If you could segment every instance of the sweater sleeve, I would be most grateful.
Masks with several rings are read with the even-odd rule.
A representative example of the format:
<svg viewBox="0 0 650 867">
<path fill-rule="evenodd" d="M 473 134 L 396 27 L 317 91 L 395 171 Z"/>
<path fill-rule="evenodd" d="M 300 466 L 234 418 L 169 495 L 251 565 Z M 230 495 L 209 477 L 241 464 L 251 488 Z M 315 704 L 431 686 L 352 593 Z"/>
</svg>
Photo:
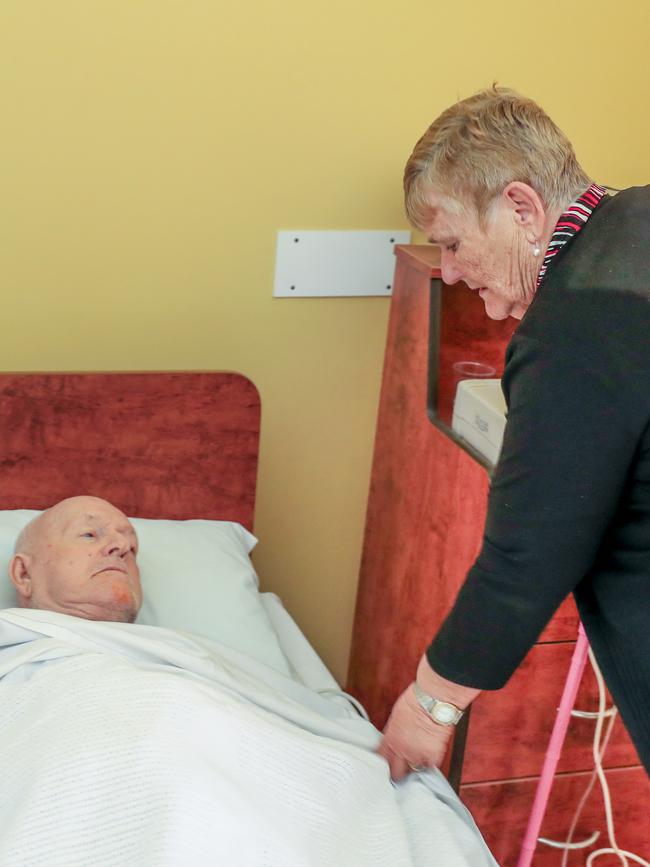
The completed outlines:
<svg viewBox="0 0 650 867">
<path fill-rule="evenodd" d="M 481 689 L 499 689 L 508 680 L 564 598 L 587 576 L 621 500 L 639 436 L 622 379 L 625 364 L 613 363 L 594 334 L 555 344 L 517 333 L 509 347 L 502 385 L 509 409 L 501 457 L 491 487 L 482 549 L 465 582 L 453 608 L 426 654 L 435 672 L 459 684 Z"/>
</svg>

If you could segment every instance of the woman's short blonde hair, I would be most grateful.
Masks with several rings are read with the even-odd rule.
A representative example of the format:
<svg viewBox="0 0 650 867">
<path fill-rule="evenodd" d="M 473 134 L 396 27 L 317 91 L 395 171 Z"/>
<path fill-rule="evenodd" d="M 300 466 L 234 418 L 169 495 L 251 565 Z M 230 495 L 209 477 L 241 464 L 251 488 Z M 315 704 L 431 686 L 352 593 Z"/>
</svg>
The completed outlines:
<svg viewBox="0 0 650 867">
<path fill-rule="evenodd" d="M 548 209 L 564 208 L 589 186 L 591 181 L 578 162 L 571 144 L 565 135 L 536 103 L 512 90 L 495 85 L 451 106 L 434 121 L 417 143 L 405 167 L 404 184 L 406 210 L 409 220 L 420 228 L 431 218 L 431 208 L 427 200 L 432 189 L 466 206 L 473 205 L 482 224 L 485 220 L 490 206 L 511 181 L 522 181 L 535 189 Z"/>
</svg>

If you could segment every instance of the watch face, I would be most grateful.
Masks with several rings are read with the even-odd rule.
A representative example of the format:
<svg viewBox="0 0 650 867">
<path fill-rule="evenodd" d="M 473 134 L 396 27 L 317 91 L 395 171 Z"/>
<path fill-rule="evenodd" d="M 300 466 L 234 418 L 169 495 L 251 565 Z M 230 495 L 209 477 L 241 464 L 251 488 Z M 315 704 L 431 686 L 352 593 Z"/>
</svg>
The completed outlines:
<svg viewBox="0 0 650 867">
<path fill-rule="evenodd" d="M 451 724 L 455 721 L 457 713 L 456 709 L 449 704 L 439 701 L 433 709 L 431 714 L 434 720 L 442 724 Z"/>
</svg>

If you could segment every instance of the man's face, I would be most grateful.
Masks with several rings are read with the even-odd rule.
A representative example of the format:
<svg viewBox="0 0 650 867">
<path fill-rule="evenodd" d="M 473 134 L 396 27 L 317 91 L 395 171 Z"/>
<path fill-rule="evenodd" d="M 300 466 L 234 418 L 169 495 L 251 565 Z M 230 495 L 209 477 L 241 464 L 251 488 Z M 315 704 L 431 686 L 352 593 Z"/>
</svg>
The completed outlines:
<svg viewBox="0 0 650 867">
<path fill-rule="evenodd" d="M 92 497 L 76 497 L 61 502 L 44 514 L 29 536 L 25 555 L 18 552 L 11 565 L 12 579 L 24 604 L 30 607 L 57 611 L 89 619 L 131 622 L 136 618 L 142 599 L 139 571 L 136 560 L 138 542 L 135 532 L 125 515 L 108 502 Z"/>
<path fill-rule="evenodd" d="M 442 280 L 449 285 L 462 281 L 479 294 L 484 303 L 487 315 L 493 319 L 506 319 L 509 315 L 520 320 L 532 300 L 525 287 L 531 282 L 530 266 L 525 257 L 521 234 L 517 229 L 511 211 L 499 199 L 489 213 L 485 227 L 480 226 L 476 212 L 444 196 L 432 193 L 429 200 L 432 208 L 430 220 L 422 227 L 430 241 L 440 247 Z"/>
</svg>

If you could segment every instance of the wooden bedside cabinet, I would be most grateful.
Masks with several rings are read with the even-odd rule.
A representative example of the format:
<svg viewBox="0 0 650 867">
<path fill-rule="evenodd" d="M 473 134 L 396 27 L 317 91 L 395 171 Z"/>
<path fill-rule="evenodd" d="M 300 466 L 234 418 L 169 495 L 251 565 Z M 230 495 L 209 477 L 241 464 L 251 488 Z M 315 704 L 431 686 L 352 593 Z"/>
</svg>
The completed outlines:
<svg viewBox="0 0 650 867">
<path fill-rule="evenodd" d="M 365 705 L 373 722 L 382 728 L 396 698 L 413 679 L 419 659 L 442 622 L 481 547 L 489 480 L 486 465 L 451 438 L 451 412 L 456 382 L 452 365 L 458 361 L 477 361 L 494 368 L 496 377 L 502 376 L 504 351 L 517 322 L 511 319 L 497 322 L 487 318 L 481 299 L 463 286 L 447 287 L 440 280 L 438 249 L 426 246 L 397 246 L 396 262 L 349 671 L 348 689 Z M 578 619 L 573 601 L 567 598 L 504 690 L 482 693 L 472 705 L 460 791 L 500 865 L 508 867 L 516 862 L 577 634 Z M 650 849 L 650 784 L 622 724 L 618 719 L 604 761 L 612 793 L 619 846 L 648 857 Z M 565 836 L 593 766 L 591 747 L 595 722 L 574 718 L 569 729 L 541 833 L 557 840 Z M 602 846 L 606 832 L 600 789 L 596 783 L 574 837 L 577 841 L 600 829 Z M 581 685 L 575 708 L 592 711 L 597 708 L 596 680 L 588 670 Z M 539 845 L 533 863 L 542 867 L 560 864 L 561 853 Z M 571 853 L 568 864 L 583 864 L 586 850 Z M 508 641 L 507 635 L 493 635 L 491 641 Z"/>
</svg>

